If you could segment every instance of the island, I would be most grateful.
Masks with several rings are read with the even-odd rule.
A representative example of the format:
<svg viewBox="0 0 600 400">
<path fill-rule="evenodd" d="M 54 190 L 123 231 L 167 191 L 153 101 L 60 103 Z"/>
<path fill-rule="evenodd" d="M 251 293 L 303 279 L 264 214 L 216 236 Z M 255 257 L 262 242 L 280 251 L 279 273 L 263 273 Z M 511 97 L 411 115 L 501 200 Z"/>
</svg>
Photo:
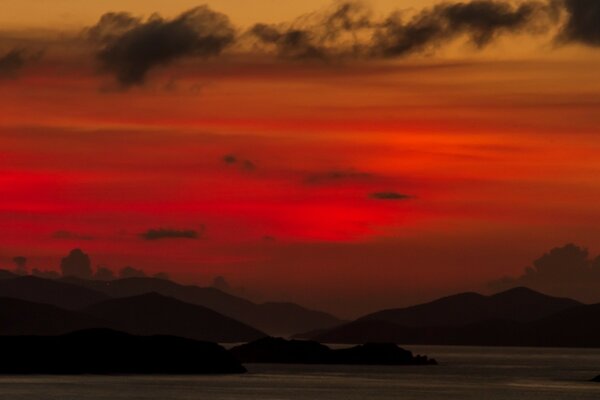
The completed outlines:
<svg viewBox="0 0 600 400">
<path fill-rule="evenodd" d="M 266 337 L 246 344 L 234 347 L 229 351 L 242 363 L 305 364 L 336 364 L 359 365 L 437 365 L 436 360 L 420 355 L 414 356 L 412 352 L 401 348 L 395 344 L 387 343 L 370 343 L 342 349 L 332 349 L 315 341 L 297 340 L 288 340 L 281 338 Z"/>
<path fill-rule="evenodd" d="M 138 336 L 106 329 L 93 329 L 55 336 L 0 336 L 0 345 L 2 349 L 2 361 L 0 365 L 0 374 L 21 375 L 27 374 L 62 375 L 96 374 L 100 375 L 155 374 L 185 375 L 200 374 L 233 374 L 246 372 L 245 368 L 224 348 L 217 344 L 170 336 Z"/>
</svg>

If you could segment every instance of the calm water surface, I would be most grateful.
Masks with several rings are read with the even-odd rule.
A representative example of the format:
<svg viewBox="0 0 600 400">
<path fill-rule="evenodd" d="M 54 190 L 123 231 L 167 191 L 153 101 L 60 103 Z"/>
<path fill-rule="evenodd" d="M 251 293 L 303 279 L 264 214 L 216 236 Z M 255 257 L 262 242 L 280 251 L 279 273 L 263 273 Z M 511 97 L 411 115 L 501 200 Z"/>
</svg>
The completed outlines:
<svg viewBox="0 0 600 400">
<path fill-rule="evenodd" d="M 432 399 L 485 400 L 507 399 L 532 400 L 543 399 L 600 400 L 600 384 L 586 382 L 600 373 L 600 350 L 572 349 L 481 348 L 429 346 L 404 346 L 414 352 L 435 357 L 440 361 L 440 366 L 412 367 L 387 367 L 248 365 L 249 373 L 235 376 L 179 377 L 164 376 L 158 377 L 0 377 L 0 399 L 15 400 L 150 399 L 154 400 L 237 399 L 283 400 L 292 399 L 313 399 L 342 400 L 365 399 L 410 399 L 428 400 Z"/>
</svg>

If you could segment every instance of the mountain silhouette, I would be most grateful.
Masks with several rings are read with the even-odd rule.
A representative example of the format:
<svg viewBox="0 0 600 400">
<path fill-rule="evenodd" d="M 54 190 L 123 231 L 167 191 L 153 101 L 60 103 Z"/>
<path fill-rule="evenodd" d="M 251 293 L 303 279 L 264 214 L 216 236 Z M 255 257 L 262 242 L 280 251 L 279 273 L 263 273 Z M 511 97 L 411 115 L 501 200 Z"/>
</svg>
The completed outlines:
<svg viewBox="0 0 600 400">
<path fill-rule="evenodd" d="M 106 326 L 106 322 L 98 320 L 97 318 L 78 312 L 61 309 L 51 305 L 35 303 L 17 299 L 7 298 L 0 298 L 0 335 L 57 335 L 79 330 Z"/>
<path fill-rule="evenodd" d="M 71 333 L 60 336 L 0 336 L 0 345 L 3 349 L 0 367 L 0 374 L 130 374 L 213 374 L 242 373 L 246 371 L 235 358 L 222 347 L 216 344 L 168 336 L 136 336 L 104 329 L 96 329 Z"/>
<path fill-rule="evenodd" d="M 415 356 L 410 352 L 390 343 L 384 344 L 370 343 L 345 349 L 332 349 L 315 341 L 287 340 L 280 338 L 267 337 L 249 343 L 234 347 L 230 351 L 237 359 L 244 363 L 322 364 L 384 365 L 429 365 L 436 364 L 436 361 L 423 356 Z"/>
<path fill-rule="evenodd" d="M 18 275 L 8 270 L 4 269 L 0 269 L 0 279 L 9 279 L 17 277 Z"/>
<path fill-rule="evenodd" d="M 339 319 L 327 313 L 307 309 L 292 303 L 270 303 L 258 304 L 211 287 L 207 288 L 190 285 L 181 285 L 165 279 L 147 278 L 132 278 L 109 281 L 91 281 L 72 278 L 68 278 L 63 281 L 97 291 L 113 298 L 134 296 L 154 292 L 188 303 L 206 307 L 224 315 L 245 323 L 271 335 L 289 335 L 297 332 L 331 328 L 344 322 Z"/>
<path fill-rule="evenodd" d="M 112 299 L 83 308 L 82 312 L 108 322 L 108 327 L 134 334 L 147 335 L 170 335 L 199 340 L 218 342 L 247 342 L 267 335 L 252 327 L 225 316 L 205 307 L 186 303 L 157 293 L 149 293 L 131 297 Z"/>
<path fill-rule="evenodd" d="M 322 332 L 304 334 L 297 337 L 308 337 L 324 343 L 345 343 L 388 342 L 408 344 L 469 345 L 494 346 L 535 346 L 600 347 L 600 305 L 584 305 L 572 300 L 547 296 L 525 288 L 517 288 L 491 296 L 484 296 L 473 293 L 469 293 L 446 297 L 427 304 L 396 310 L 388 310 L 368 315 L 353 322 Z"/>
<path fill-rule="evenodd" d="M 21 277 L 6 279 L 0 279 L 0 297 L 6 297 L 24 300 L 37 303 L 42 303 L 52 305 L 66 309 L 76 309 L 102 301 L 108 298 L 108 296 L 100 292 L 66 282 L 40 278 L 32 276 L 25 276 Z"/>
<path fill-rule="evenodd" d="M 446 297 L 427 303 L 406 308 L 386 310 L 370 314 L 358 320 L 374 320 L 390 322 L 400 325 L 412 327 L 435 326 L 453 326 L 464 325 L 489 320 L 499 319 L 522 322 L 535 320 L 582 304 L 574 300 L 565 298 L 551 297 L 524 287 L 518 287 L 490 296 L 486 296 L 475 293 L 464 293 Z"/>
</svg>

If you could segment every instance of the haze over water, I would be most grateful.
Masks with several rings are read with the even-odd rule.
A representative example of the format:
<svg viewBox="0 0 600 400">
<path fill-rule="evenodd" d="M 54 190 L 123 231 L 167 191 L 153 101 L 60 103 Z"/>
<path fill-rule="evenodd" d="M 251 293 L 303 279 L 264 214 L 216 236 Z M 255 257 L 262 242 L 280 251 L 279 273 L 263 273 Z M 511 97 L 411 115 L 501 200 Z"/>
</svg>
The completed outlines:
<svg viewBox="0 0 600 400">
<path fill-rule="evenodd" d="M 273 400 L 320 399 L 328 400 L 379 399 L 431 400 L 446 399 L 468 400 L 557 399 L 593 400 L 600 398 L 600 385 L 588 381 L 600 373 L 600 349 L 555 349 L 410 346 L 412 352 L 434 356 L 441 362 L 439 366 L 421 367 L 335 366 L 269 365 L 248 365 L 248 374 L 231 376 L 147 377 L 126 376 L 103 377 L 81 376 L 57 377 L 0 377 L 0 397 L 13 400 L 76 400 L 124 399 L 187 400 L 203 399 L 220 400 L 250 399 Z"/>
</svg>

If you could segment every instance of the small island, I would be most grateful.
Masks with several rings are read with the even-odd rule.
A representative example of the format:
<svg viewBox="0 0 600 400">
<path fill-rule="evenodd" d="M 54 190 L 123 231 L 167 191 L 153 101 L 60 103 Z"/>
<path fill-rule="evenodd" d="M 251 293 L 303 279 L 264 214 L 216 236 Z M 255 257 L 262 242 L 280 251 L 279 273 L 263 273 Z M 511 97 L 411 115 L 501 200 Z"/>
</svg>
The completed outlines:
<svg viewBox="0 0 600 400">
<path fill-rule="evenodd" d="M 336 364 L 359 365 L 437 365 L 436 360 L 420 355 L 414 356 L 412 352 L 401 348 L 394 344 L 388 343 L 369 343 L 349 348 L 339 349 L 332 349 L 315 341 L 293 340 L 286 340 L 282 338 L 267 337 L 242 345 L 234 347 L 229 351 L 242 363 L 305 364 Z"/>
<path fill-rule="evenodd" d="M 23 375 L 70 375 L 93 374 L 103 375 L 144 374 L 171 374 L 175 375 L 208 374 L 233 374 L 246 372 L 245 368 L 225 349 L 218 344 L 170 336 L 137 336 L 106 329 L 93 329 L 57 336 L 8 336 L 0 337 L 0 347 L 2 347 L 2 361 L 0 365 L 0 374 Z"/>
</svg>

